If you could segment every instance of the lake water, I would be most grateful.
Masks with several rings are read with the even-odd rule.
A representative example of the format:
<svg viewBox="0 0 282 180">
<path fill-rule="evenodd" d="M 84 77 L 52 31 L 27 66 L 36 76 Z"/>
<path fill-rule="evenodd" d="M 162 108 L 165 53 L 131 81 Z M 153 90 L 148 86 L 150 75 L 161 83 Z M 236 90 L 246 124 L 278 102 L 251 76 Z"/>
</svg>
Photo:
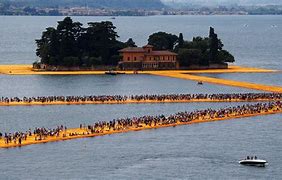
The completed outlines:
<svg viewBox="0 0 282 180">
<path fill-rule="evenodd" d="M 264 84 L 276 86 L 282 86 L 282 73 L 232 73 L 218 74 L 214 73 L 216 74 L 201 74 L 201 76 L 205 76 L 217 78 L 232 80 L 243 81 L 261 84 Z"/>
<path fill-rule="evenodd" d="M 282 175 L 281 169 L 282 158 L 281 114 L 272 115 L 177 127 L 128 133 L 92 138 L 42 144 L 10 149 L 0 149 L 0 162 L 1 168 L 0 179 L 175 179 L 280 179 Z M 208 35 L 209 26 L 213 26 L 228 50 L 235 56 L 237 65 L 260 67 L 281 70 L 282 28 L 281 16 L 155 16 L 153 17 L 117 17 L 113 22 L 117 29 L 120 39 L 124 41 L 131 37 L 140 45 L 146 44 L 148 36 L 154 32 L 163 31 L 177 34 L 182 32 L 186 40 L 198 35 L 204 36 Z M 148 75 L 95 76 L 91 75 L 83 76 L 16 76 L 0 75 L 0 96 L 10 96 L 83 95 L 119 94 L 123 95 L 142 94 L 183 93 L 208 93 L 259 92 L 251 90 L 205 83 L 202 87 L 192 81 Z M 170 114 L 180 111 L 210 108 L 218 108 L 238 105 L 243 103 L 172 103 L 170 104 L 136 104 L 114 105 L 41 106 L 21 107 L 0 107 L 0 132 L 23 130 L 36 127 L 54 127 L 61 124 L 71 127 L 78 127 L 81 122 L 87 124 L 102 120 L 108 121 L 117 118 L 147 115 Z M 34 39 L 40 38 L 41 32 L 48 26 L 53 26 L 64 17 L 14 17 L 0 16 L 0 64 L 30 64 L 36 60 Z M 282 86 L 281 81 L 281 74 L 241 74 L 214 74 L 209 76 Z M 245 167 L 238 164 L 238 160 L 248 155 L 254 155 L 266 159 L 271 163 L 265 168 Z M 72 17 L 76 21 L 86 22 L 93 21 L 110 20 L 109 17 Z"/>
<path fill-rule="evenodd" d="M 203 85 L 197 85 L 197 82 L 173 78 L 147 75 L 128 75 L 112 76 L 104 75 L 68 76 L 15 76 L 8 76 L 4 75 L 0 77 L 0 82 L 2 86 L 0 87 L 1 95 L 9 97 L 18 96 L 20 97 L 27 96 L 68 95 L 123 95 L 158 94 L 181 93 L 219 93 L 238 92 L 236 93 L 245 92 L 259 92 L 254 90 L 212 84 L 206 83 Z"/>
</svg>

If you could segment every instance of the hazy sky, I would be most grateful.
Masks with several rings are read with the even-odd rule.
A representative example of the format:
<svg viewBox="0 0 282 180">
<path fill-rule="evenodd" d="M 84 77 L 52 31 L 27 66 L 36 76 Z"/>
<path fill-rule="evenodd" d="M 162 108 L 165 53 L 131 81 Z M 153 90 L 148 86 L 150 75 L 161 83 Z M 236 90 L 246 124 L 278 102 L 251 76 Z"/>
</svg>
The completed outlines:
<svg viewBox="0 0 282 180">
<path fill-rule="evenodd" d="M 270 5 L 268 4 L 282 5 L 282 0 L 161 0 L 164 2 L 175 3 L 179 3 L 203 5 L 219 5 L 230 4 L 247 5 Z"/>
</svg>

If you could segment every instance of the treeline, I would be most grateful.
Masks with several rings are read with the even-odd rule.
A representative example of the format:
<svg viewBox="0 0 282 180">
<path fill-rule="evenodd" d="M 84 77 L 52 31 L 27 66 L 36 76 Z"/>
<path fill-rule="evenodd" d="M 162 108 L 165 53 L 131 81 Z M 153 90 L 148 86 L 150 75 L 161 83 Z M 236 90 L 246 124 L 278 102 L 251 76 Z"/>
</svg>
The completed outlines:
<svg viewBox="0 0 282 180">
<path fill-rule="evenodd" d="M 63 21 L 59 21 L 56 28 L 50 27 L 45 30 L 42 34 L 42 39 L 36 40 L 37 48 L 36 53 L 41 59 L 41 63 L 54 66 L 65 66 L 69 67 L 78 66 L 82 66 L 89 67 L 95 65 L 116 65 L 120 58 L 118 51 L 119 50 L 127 46 L 127 44 L 117 40 L 118 36 L 116 30 L 115 32 L 116 27 L 112 23 L 108 21 L 100 22 L 94 22 L 88 23 L 88 28 L 83 28 L 81 23 L 77 22 L 73 22 L 70 17 L 66 17 Z"/>
<path fill-rule="evenodd" d="M 214 31 L 214 28 L 210 27 L 209 37 L 195 37 L 190 41 L 184 40 L 181 32 L 178 36 L 164 32 L 155 33 L 150 36 L 148 40 L 148 44 L 152 45 L 158 50 L 170 50 L 176 52 L 178 55 L 178 59 L 180 66 L 185 67 L 193 65 L 207 66 L 211 64 L 223 64 L 229 62 L 235 62 L 233 55 L 228 52 L 228 51 L 223 49 L 223 44 Z"/>
<path fill-rule="evenodd" d="M 115 30 L 116 28 L 110 21 L 94 22 L 88 23 L 88 27 L 84 28 L 80 22 L 73 22 L 70 17 L 66 17 L 63 21 L 59 21 L 57 27 L 48 27 L 42 34 L 41 39 L 36 40 L 37 47 L 36 54 L 41 58 L 40 63 L 53 66 L 74 67 L 112 66 L 116 66 L 121 58 L 118 51 L 119 50 L 126 47 L 136 47 L 135 43 L 130 37 L 127 42 L 122 42 L 116 39 L 119 37 Z M 234 57 L 227 51 L 223 49 L 223 44 L 212 27 L 210 31 L 209 37 L 196 37 L 191 41 L 185 41 L 181 32 L 178 36 L 164 32 L 159 32 L 149 35 L 148 44 L 153 45 L 155 50 L 169 50 L 178 53 L 178 59 L 181 67 L 185 67 L 193 65 L 201 65 L 206 66 L 210 64 L 223 64 L 227 62 L 234 62 Z"/>
</svg>

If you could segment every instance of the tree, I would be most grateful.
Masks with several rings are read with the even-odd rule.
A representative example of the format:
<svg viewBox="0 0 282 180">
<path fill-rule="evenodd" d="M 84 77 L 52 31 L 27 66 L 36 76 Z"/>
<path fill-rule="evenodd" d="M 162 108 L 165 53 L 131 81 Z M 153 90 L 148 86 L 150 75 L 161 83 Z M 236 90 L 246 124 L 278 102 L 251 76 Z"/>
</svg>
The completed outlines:
<svg viewBox="0 0 282 180">
<path fill-rule="evenodd" d="M 226 63 L 227 62 L 233 63 L 235 61 L 234 56 L 229 53 L 229 52 L 225 50 L 221 50 L 221 52 L 220 50 L 217 57 L 218 61 Z"/>
<path fill-rule="evenodd" d="M 178 53 L 181 54 L 184 52 L 185 52 L 187 57 L 185 58 L 192 58 L 190 65 L 194 63 L 197 64 L 205 66 L 209 65 L 209 60 L 208 56 L 209 48 L 209 38 L 203 38 L 198 36 L 193 38 L 192 41 L 184 41 L 182 48 L 179 51 L 177 50 Z M 190 55 L 192 52 L 193 54 L 197 53 L 197 57 L 196 59 L 194 55 Z M 192 50 L 191 52 L 189 51 L 183 51 L 184 49 L 188 50 Z M 183 57 L 182 60 L 183 62 Z M 179 57 L 178 59 L 180 59 Z M 198 51 L 195 51 L 196 50 Z M 186 65 L 187 67 L 187 64 Z"/>
<path fill-rule="evenodd" d="M 65 57 L 78 57 L 82 56 L 80 54 L 78 43 L 77 43 L 79 38 L 81 37 L 82 28 L 82 24 L 78 22 L 73 22 L 71 18 L 70 17 L 66 17 L 63 21 L 58 21 L 57 29 L 58 37 L 60 41 L 59 50 L 60 59 L 62 59 Z M 65 63 L 61 64 L 64 65 L 64 64 Z"/>
<path fill-rule="evenodd" d="M 178 59 L 180 64 L 180 66 L 185 66 L 183 67 L 187 66 L 194 65 L 199 65 L 200 62 L 202 57 L 203 56 L 201 51 L 198 49 L 179 49 L 178 55 Z"/>
<path fill-rule="evenodd" d="M 80 62 L 79 58 L 78 57 L 74 57 L 70 56 L 68 57 L 64 57 L 62 61 L 62 64 L 65 66 L 70 67 L 79 66 Z"/>
<path fill-rule="evenodd" d="M 130 38 L 126 41 L 128 42 L 125 42 L 125 45 L 128 47 L 137 47 L 135 43 L 132 38 Z"/>
<path fill-rule="evenodd" d="M 111 57 L 109 61 L 110 65 L 117 65 L 121 58 L 119 51 L 119 50 L 124 48 L 128 46 L 124 45 L 126 44 L 120 41 L 116 41 L 112 48 L 110 50 Z"/>
<path fill-rule="evenodd" d="M 219 38 L 218 40 L 217 34 L 215 34 L 214 30 L 211 26 L 209 37 L 195 37 L 190 41 L 184 41 L 182 46 L 179 50 L 176 46 L 175 51 L 179 54 L 178 58 L 180 61 L 180 65 L 184 65 L 186 66 L 190 64 L 198 64 L 203 66 L 207 66 L 211 63 L 222 64 L 220 63 L 233 62 L 235 61 L 233 56 L 227 51 L 222 49 L 224 45 L 223 44 Z M 199 51 L 194 51 L 197 50 Z"/>
<path fill-rule="evenodd" d="M 167 32 L 158 32 L 149 36 L 148 43 L 149 44 L 155 47 L 154 48 L 154 49 L 159 50 L 173 50 L 177 42 L 178 38 L 176 35 L 165 33 Z"/>
<path fill-rule="evenodd" d="M 47 28 L 42 34 L 42 39 L 36 40 L 37 46 L 36 54 L 41 58 L 41 63 L 57 66 L 58 65 L 66 66 L 70 66 L 71 64 L 76 65 L 80 63 L 75 62 L 73 58 L 75 57 L 80 58 L 80 52 L 77 43 L 77 41 L 80 37 L 82 30 L 82 24 L 78 22 L 73 22 L 70 17 L 66 17 L 63 21 L 59 21 L 56 29 L 52 27 Z M 65 62 L 69 60 L 72 62 Z"/>
<path fill-rule="evenodd" d="M 183 34 L 181 33 L 180 32 L 177 42 L 177 44 L 174 49 L 175 52 L 179 52 L 177 51 L 181 48 L 183 48 L 185 42 L 183 38 Z"/>
<path fill-rule="evenodd" d="M 57 60 L 59 60 L 58 56 L 59 52 L 58 45 L 59 47 L 59 40 L 57 32 L 55 28 L 49 27 L 51 28 L 47 28 L 42 34 L 42 38 L 38 40 L 36 40 L 37 45 L 36 54 L 38 56 L 41 58 L 41 62 L 45 64 L 56 65 L 58 65 L 59 61 Z"/>
<path fill-rule="evenodd" d="M 116 28 L 112 23 L 108 21 L 98 22 L 89 22 L 87 28 L 83 28 L 81 23 L 77 22 L 73 22 L 70 17 L 66 17 L 63 21 L 58 21 L 58 24 L 56 28 L 50 27 L 45 30 L 42 34 L 42 39 L 36 40 L 37 46 L 36 54 L 41 58 L 41 63 L 54 66 L 65 66 L 69 67 L 74 66 L 80 66 L 105 65 L 116 65 L 119 61 L 118 57 L 119 53 L 118 51 L 126 46 L 125 43 L 121 42 L 117 40 L 118 36 L 115 30 Z M 131 38 L 130 44 L 133 45 L 135 44 Z"/>
<path fill-rule="evenodd" d="M 113 54 L 112 55 L 112 50 L 116 45 L 119 42 L 115 39 L 119 37 L 115 31 L 116 27 L 114 26 L 113 26 L 112 22 L 106 21 L 102 21 L 104 22 L 100 22 L 88 23 L 89 27 L 86 29 L 86 33 L 84 36 L 86 43 L 89 47 L 88 48 L 88 53 L 94 56 L 101 56 L 103 64 L 108 65 L 112 64 L 111 63 L 110 59 Z M 114 53 L 117 54 L 117 52 Z"/>
<path fill-rule="evenodd" d="M 200 49 L 202 53 L 206 53 L 204 52 L 208 51 L 209 47 L 209 38 L 204 38 L 197 36 L 199 37 L 195 37 L 191 40 L 193 41 L 184 41 L 183 48 L 192 49 Z"/>
<path fill-rule="evenodd" d="M 178 39 L 178 48 L 182 48 L 184 44 L 183 34 L 181 33 L 180 32 Z"/>
<path fill-rule="evenodd" d="M 97 65 L 101 65 L 102 64 L 102 60 L 101 57 L 90 57 L 86 59 L 84 59 L 84 65 L 87 67 L 89 67 Z"/>
<path fill-rule="evenodd" d="M 218 57 L 218 53 L 221 49 L 222 51 L 223 45 L 220 39 L 218 39 L 218 37 L 216 33 L 214 32 L 214 28 L 210 27 L 209 37 L 210 41 L 209 50 L 210 48 L 210 53 L 209 55 L 211 64 L 212 63 L 223 63 L 216 57 Z"/>
</svg>

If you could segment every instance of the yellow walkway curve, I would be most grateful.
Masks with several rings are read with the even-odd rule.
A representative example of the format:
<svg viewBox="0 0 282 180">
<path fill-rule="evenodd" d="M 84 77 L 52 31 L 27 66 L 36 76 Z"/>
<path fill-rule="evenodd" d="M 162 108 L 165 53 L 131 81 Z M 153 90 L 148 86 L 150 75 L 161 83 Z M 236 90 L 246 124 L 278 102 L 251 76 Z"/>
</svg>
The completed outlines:
<svg viewBox="0 0 282 180">
<path fill-rule="evenodd" d="M 3 137 L 0 141 L 0 148 L 8 148 L 24 146 L 28 145 L 45 143 L 50 142 L 66 140 L 82 138 L 101 136 L 113 134 L 130 132 L 143 130 L 154 129 L 169 127 L 173 127 L 182 125 L 186 125 L 198 123 L 211 122 L 218 121 L 236 119 L 234 118 L 254 117 L 252 116 L 266 115 L 280 113 L 282 113 L 282 108 L 274 107 L 271 110 L 258 112 L 254 114 L 250 114 L 240 115 L 230 114 L 227 116 L 220 118 L 216 118 L 212 119 L 210 118 L 198 119 L 187 122 L 179 122 L 172 124 L 151 126 L 143 124 L 142 126 L 137 127 L 133 128 L 133 127 L 127 129 L 121 130 L 109 130 L 98 133 L 92 133 L 86 128 L 76 128 L 68 129 L 59 133 L 61 134 L 57 137 L 53 137 L 49 136 L 42 140 L 35 140 L 36 136 L 34 135 L 26 137 L 28 138 L 22 142 L 22 144 L 18 144 L 18 142 L 12 142 L 8 144 L 5 143 Z"/>
<path fill-rule="evenodd" d="M 267 85 L 251 83 L 247 82 L 230 80 L 224 79 L 215 78 L 203 76 L 194 75 L 190 74 L 177 73 L 165 72 L 153 72 L 150 74 L 161 76 L 176 78 L 184 79 L 188 80 L 199 81 L 216 84 L 224 85 L 228 86 L 232 86 L 244 88 L 252 89 L 270 92 L 281 93 L 282 93 L 282 87 L 278 86 Z"/>
</svg>

